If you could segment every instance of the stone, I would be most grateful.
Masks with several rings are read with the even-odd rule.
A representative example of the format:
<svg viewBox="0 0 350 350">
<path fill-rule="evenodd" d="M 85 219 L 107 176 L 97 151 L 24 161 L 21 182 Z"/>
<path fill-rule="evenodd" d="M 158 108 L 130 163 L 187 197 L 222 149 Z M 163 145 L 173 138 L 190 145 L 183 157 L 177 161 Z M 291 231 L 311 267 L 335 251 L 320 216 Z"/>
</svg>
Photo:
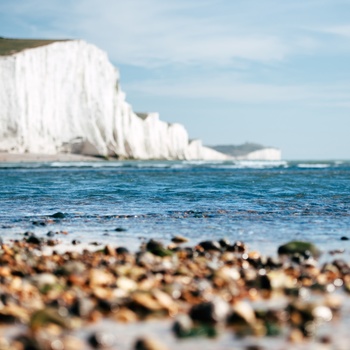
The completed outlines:
<svg viewBox="0 0 350 350">
<path fill-rule="evenodd" d="M 177 337 L 182 338 L 187 337 L 191 335 L 191 332 L 194 326 L 192 319 L 187 315 L 183 314 L 184 315 L 179 315 L 175 321 L 172 328 L 173 331 Z"/>
<path fill-rule="evenodd" d="M 311 254 L 313 257 L 318 258 L 321 254 L 320 250 L 313 244 L 309 242 L 299 241 L 292 241 L 280 246 L 278 249 L 278 254 L 281 255 L 286 255 L 293 256 L 294 254 L 298 254 L 304 256 L 308 256 Z"/>
<path fill-rule="evenodd" d="M 163 257 L 165 256 L 169 256 L 173 255 L 173 252 L 163 246 L 163 244 L 155 240 L 151 239 L 151 240 L 147 242 L 146 246 L 146 250 L 150 252 L 155 255 Z"/>
<path fill-rule="evenodd" d="M 162 343 L 155 339 L 150 337 L 144 337 L 137 339 L 137 340 L 134 347 L 135 350 L 168 350 L 169 348 Z"/>
<path fill-rule="evenodd" d="M 33 331 L 37 330 L 46 325 L 50 324 L 54 324 L 61 327 L 62 328 L 66 329 L 70 329 L 71 325 L 69 319 L 66 317 L 61 316 L 59 312 L 57 310 L 50 308 L 44 308 L 46 309 L 39 310 L 33 313 L 29 322 L 29 326 Z"/>
<path fill-rule="evenodd" d="M 129 254 L 129 250 L 127 248 L 123 247 L 117 247 L 116 249 L 116 253 L 119 254 Z"/>
<path fill-rule="evenodd" d="M 190 311 L 189 314 L 193 321 L 201 323 L 213 324 L 225 321 L 229 313 L 230 308 L 227 302 L 220 298 L 215 298 L 211 301 L 201 303 L 193 306 Z"/>
<path fill-rule="evenodd" d="M 189 240 L 185 237 L 177 235 L 173 237 L 172 237 L 171 241 L 174 243 L 180 244 L 183 243 L 187 243 Z"/>
<path fill-rule="evenodd" d="M 61 219 L 65 218 L 65 214 L 61 212 L 57 212 L 53 214 L 52 213 L 51 217 L 57 219 Z"/>
<path fill-rule="evenodd" d="M 219 242 L 217 241 L 211 241 L 207 240 L 209 241 L 203 241 L 198 244 L 199 247 L 206 251 L 212 250 L 217 251 L 221 251 L 221 246 Z"/>
<path fill-rule="evenodd" d="M 115 335 L 108 332 L 103 331 L 99 331 L 90 335 L 88 339 L 89 344 L 98 349 L 103 348 L 101 349 L 108 348 L 109 348 L 115 345 L 116 341 L 116 339 Z"/>
<path fill-rule="evenodd" d="M 26 243 L 35 244 L 41 244 L 41 242 L 42 242 L 40 238 L 33 234 L 29 236 L 26 241 L 28 242 Z"/>
</svg>

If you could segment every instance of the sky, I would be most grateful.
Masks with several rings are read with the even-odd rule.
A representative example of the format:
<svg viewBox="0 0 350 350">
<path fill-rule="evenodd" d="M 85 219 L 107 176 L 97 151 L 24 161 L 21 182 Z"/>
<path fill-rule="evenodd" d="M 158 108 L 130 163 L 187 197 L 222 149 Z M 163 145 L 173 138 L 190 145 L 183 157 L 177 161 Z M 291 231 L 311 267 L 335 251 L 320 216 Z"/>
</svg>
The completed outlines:
<svg viewBox="0 0 350 350">
<path fill-rule="evenodd" d="M 350 159 L 350 0 L 64 0 L 0 0 L 0 36 L 18 38 L 82 39 L 95 45 L 107 52 L 110 60 L 120 70 L 121 86 L 134 110 L 140 112 L 159 112 L 162 120 L 184 124 L 191 138 L 201 138 L 205 145 L 255 143 L 281 148 L 284 159 Z"/>
</svg>

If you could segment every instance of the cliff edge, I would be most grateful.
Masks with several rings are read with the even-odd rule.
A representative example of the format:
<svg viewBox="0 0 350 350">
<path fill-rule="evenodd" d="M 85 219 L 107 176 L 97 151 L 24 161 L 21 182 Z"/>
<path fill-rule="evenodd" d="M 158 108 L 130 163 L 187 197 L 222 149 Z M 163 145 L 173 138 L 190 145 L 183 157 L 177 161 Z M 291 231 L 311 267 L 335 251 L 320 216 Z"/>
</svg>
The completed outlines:
<svg viewBox="0 0 350 350">
<path fill-rule="evenodd" d="M 7 39 L 0 38 L 0 151 L 12 153 L 50 154 L 71 153 L 98 156 L 112 156 L 125 159 L 188 159 L 221 160 L 230 158 L 219 152 L 202 146 L 201 140 L 190 141 L 187 132 L 181 124 L 169 124 L 160 120 L 158 113 L 136 114 L 125 99 L 125 94 L 121 91 L 118 71 L 109 61 L 106 53 L 92 45 L 80 40 L 64 40 L 60 41 Z"/>
</svg>

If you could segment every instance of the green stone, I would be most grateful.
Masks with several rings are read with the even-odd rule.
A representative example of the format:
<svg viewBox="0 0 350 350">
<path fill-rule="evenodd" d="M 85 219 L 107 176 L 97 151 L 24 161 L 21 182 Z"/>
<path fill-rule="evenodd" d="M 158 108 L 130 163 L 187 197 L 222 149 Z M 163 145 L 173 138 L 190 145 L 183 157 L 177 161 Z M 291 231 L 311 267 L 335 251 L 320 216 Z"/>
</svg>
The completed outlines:
<svg viewBox="0 0 350 350">
<path fill-rule="evenodd" d="M 299 241 L 292 241 L 283 245 L 278 248 L 278 254 L 281 255 L 289 255 L 300 254 L 305 255 L 308 253 L 312 255 L 312 256 L 316 258 L 320 256 L 321 255 L 321 251 L 313 244 L 309 242 Z"/>
</svg>

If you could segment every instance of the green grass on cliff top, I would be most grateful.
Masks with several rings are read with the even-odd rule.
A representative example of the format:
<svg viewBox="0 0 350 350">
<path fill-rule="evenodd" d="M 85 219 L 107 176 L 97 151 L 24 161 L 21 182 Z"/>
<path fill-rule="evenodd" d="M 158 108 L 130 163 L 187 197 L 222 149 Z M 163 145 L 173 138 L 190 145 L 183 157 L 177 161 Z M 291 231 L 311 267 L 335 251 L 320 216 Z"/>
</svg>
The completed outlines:
<svg viewBox="0 0 350 350">
<path fill-rule="evenodd" d="M 65 40 L 54 40 L 32 39 L 9 39 L 1 37 L 0 38 L 0 56 L 4 56 L 11 55 L 17 53 L 26 49 L 34 48 L 47 45 L 56 42 L 63 41 L 67 41 Z"/>
</svg>

